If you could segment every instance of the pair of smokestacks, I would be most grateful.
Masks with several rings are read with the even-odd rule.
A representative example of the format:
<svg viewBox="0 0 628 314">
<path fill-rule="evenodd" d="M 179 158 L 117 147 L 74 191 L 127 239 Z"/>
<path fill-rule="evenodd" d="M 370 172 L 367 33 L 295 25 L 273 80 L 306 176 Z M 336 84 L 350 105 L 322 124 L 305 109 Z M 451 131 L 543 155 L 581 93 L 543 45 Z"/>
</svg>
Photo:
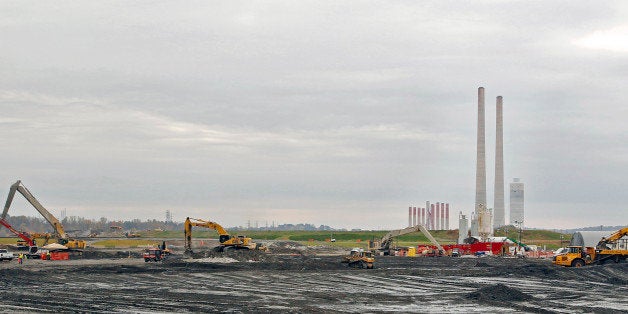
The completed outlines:
<svg viewBox="0 0 628 314">
<path fill-rule="evenodd" d="M 484 239 L 493 236 L 493 228 L 505 225 L 504 184 L 503 149 L 503 100 L 502 96 L 497 96 L 496 103 L 496 136 L 494 202 L 493 215 L 487 206 L 486 185 L 486 168 L 485 145 L 485 104 L 484 87 L 478 87 L 478 115 L 477 138 L 476 190 L 475 205 L 475 213 L 477 218 L 478 230 L 480 237 Z"/>
</svg>

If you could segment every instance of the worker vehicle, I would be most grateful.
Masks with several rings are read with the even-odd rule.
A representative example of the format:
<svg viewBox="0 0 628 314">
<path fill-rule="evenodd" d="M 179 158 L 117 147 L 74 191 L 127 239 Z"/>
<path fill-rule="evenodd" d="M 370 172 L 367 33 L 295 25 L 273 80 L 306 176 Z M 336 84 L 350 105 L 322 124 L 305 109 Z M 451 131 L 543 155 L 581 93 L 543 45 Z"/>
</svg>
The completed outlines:
<svg viewBox="0 0 628 314">
<path fill-rule="evenodd" d="M 154 262 L 161 261 L 163 260 L 172 253 L 166 246 L 165 240 L 162 244 L 155 247 L 150 248 L 146 249 L 144 253 L 143 254 L 144 261 L 147 262 L 153 261 Z"/>
<path fill-rule="evenodd" d="M 580 267 L 592 264 L 602 264 L 611 261 L 617 263 L 624 261 L 628 258 L 628 239 L 622 239 L 628 235 L 628 228 L 623 228 L 607 237 L 602 238 L 595 247 L 573 246 L 567 246 L 567 252 L 553 257 L 553 263 L 557 265 L 572 267 Z"/>
<path fill-rule="evenodd" d="M 350 251 L 349 255 L 344 256 L 341 263 L 347 263 L 349 267 L 354 267 L 366 269 L 372 269 L 375 259 L 372 252 L 368 251 L 364 251 L 363 249 L 359 248 L 355 248 Z"/>
<path fill-rule="evenodd" d="M 148 250 L 147 248 L 143 254 L 144 261 L 147 262 L 154 261 L 152 262 L 162 261 L 164 257 L 164 252 L 159 248 L 149 248 Z"/>
<path fill-rule="evenodd" d="M 9 252 L 5 249 L 0 249 L 0 261 L 4 261 L 6 260 L 10 261 L 14 258 L 13 254 Z"/>
<path fill-rule="evenodd" d="M 192 227 L 200 227 L 212 229 L 218 231 L 220 245 L 216 247 L 216 251 L 222 252 L 226 250 L 233 249 L 265 250 L 267 248 L 262 244 L 253 242 L 251 238 L 242 235 L 232 236 L 219 224 L 215 222 L 192 218 L 187 217 L 184 224 L 185 250 L 186 253 L 192 253 Z"/>
<path fill-rule="evenodd" d="M 382 237 L 381 241 L 369 241 L 369 250 L 375 253 L 380 253 L 384 255 L 391 255 L 391 247 L 393 243 L 394 238 L 403 235 L 415 232 L 422 232 L 438 250 L 438 255 L 442 255 L 444 252 L 443 248 L 423 225 L 420 224 L 418 225 L 402 229 L 394 230 L 391 231 Z"/>
<path fill-rule="evenodd" d="M 5 219 L 16 192 L 20 192 L 24 197 L 45 219 L 52 227 L 54 232 L 52 236 L 58 239 L 58 243 L 63 245 L 71 249 L 84 249 L 86 245 L 85 241 L 82 240 L 70 239 L 59 220 L 48 211 L 19 180 L 11 186 L 10 189 L 1 218 L 3 221 Z"/>
</svg>

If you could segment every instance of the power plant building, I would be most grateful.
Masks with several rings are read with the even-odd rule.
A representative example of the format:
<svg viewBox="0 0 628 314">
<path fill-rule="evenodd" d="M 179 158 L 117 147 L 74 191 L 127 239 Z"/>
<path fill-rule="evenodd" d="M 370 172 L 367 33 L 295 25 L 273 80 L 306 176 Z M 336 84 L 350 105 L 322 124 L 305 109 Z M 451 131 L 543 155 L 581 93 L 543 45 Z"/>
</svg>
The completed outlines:
<svg viewBox="0 0 628 314">
<path fill-rule="evenodd" d="M 520 182 L 520 178 L 514 178 L 512 183 L 510 183 L 510 224 L 524 226 L 524 183 Z"/>
</svg>

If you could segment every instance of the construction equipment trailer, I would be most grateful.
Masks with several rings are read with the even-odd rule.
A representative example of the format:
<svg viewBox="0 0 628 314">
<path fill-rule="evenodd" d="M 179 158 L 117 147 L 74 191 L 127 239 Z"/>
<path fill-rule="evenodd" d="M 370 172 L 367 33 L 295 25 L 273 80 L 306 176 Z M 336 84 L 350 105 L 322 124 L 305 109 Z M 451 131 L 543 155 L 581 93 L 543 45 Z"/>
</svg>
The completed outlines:
<svg viewBox="0 0 628 314">
<path fill-rule="evenodd" d="M 184 230 L 185 250 L 186 254 L 192 253 L 192 226 L 212 229 L 218 231 L 220 245 L 215 249 L 220 252 L 231 249 L 266 250 L 266 247 L 259 243 L 254 243 L 251 238 L 239 235 L 237 236 L 232 236 L 219 224 L 215 222 L 199 219 L 187 217 L 184 224 Z"/>
<path fill-rule="evenodd" d="M 573 246 L 567 247 L 567 252 L 553 257 L 553 263 L 557 265 L 571 267 L 580 267 L 593 264 L 603 264 L 611 261 L 617 263 L 624 261 L 628 258 L 628 239 L 624 239 L 624 237 L 628 236 L 628 228 L 623 228 L 606 237 L 602 238 L 595 247 Z"/>
<path fill-rule="evenodd" d="M 70 239 L 68 235 L 65 231 L 60 221 L 45 208 L 19 180 L 11 186 L 9 192 L 2 215 L 0 219 L 4 221 L 11 205 L 16 192 L 18 192 L 23 195 L 26 200 L 37 210 L 52 227 L 54 232 L 53 236 L 58 238 L 58 243 L 66 246 L 71 249 L 84 249 L 86 245 L 85 241 L 81 240 Z"/>
</svg>

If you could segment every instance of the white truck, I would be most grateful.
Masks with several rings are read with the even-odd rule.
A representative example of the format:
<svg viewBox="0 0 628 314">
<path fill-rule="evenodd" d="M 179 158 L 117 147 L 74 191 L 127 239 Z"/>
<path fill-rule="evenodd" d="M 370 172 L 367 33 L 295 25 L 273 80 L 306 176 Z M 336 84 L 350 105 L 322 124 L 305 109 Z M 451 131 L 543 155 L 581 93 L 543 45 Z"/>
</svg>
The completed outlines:
<svg viewBox="0 0 628 314">
<path fill-rule="evenodd" d="M 14 258 L 13 254 L 9 252 L 5 249 L 0 249 L 0 261 L 4 261 L 6 260 L 10 261 Z"/>
</svg>

